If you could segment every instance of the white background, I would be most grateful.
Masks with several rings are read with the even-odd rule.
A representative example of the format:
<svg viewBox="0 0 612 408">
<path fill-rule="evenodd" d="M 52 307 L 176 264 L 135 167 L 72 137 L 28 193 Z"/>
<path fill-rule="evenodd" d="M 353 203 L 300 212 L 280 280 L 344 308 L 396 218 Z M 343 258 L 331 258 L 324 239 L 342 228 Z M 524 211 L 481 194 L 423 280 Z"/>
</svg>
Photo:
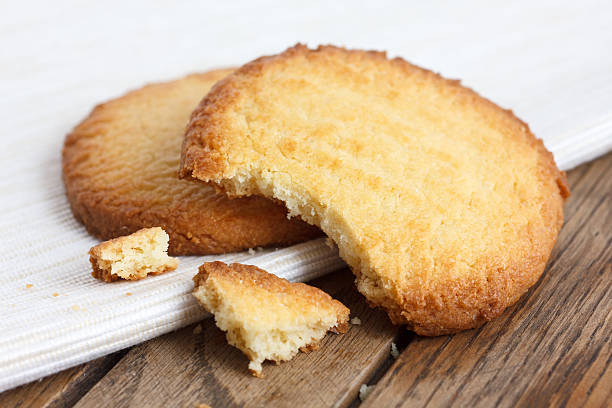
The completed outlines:
<svg viewBox="0 0 612 408">
<path fill-rule="evenodd" d="M 239 65 L 261 55 L 279 52 L 299 41 L 314 46 L 326 42 L 351 47 L 384 50 L 463 82 L 505 107 L 514 109 L 552 149 L 564 139 L 611 122 L 612 88 L 611 73 L 612 50 L 611 9 L 605 1 L 531 1 L 508 2 L 475 1 L 423 2 L 398 1 L 354 2 L 279 2 L 115 1 L 91 2 L 74 1 L 4 2 L 0 16 L 0 91 L 2 95 L 0 114 L 1 135 L 12 143 L 23 143 L 23 138 L 39 138 L 36 132 L 45 132 L 45 142 L 57 144 L 64 134 L 97 103 L 147 82 L 168 79 L 213 67 Z"/>
</svg>

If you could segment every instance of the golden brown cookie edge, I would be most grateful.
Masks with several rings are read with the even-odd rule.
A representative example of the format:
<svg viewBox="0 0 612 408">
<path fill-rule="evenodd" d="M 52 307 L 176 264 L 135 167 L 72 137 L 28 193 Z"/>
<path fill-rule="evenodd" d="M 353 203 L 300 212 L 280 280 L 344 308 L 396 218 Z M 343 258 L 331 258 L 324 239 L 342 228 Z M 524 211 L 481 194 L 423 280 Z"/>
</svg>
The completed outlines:
<svg viewBox="0 0 612 408">
<path fill-rule="evenodd" d="M 551 152 L 547 150 L 541 139 L 536 138 L 527 124 L 514 115 L 513 111 L 502 108 L 468 88 L 461 85 L 460 81 L 447 79 L 433 72 L 414 65 L 401 58 L 388 59 L 385 52 L 354 50 L 333 46 L 321 46 L 313 50 L 300 43 L 280 54 L 261 57 L 245 65 L 216 84 L 193 113 L 186 131 L 181 160 L 180 177 L 193 178 L 209 182 L 219 182 L 223 177 L 228 164 L 220 151 L 224 146 L 223 123 L 219 116 L 239 95 L 240 83 L 251 75 L 255 75 L 268 65 L 299 55 L 306 55 L 310 53 L 348 53 L 364 58 L 388 62 L 410 72 L 418 71 L 462 93 L 464 98 L 471 100 L 480 110 L 501 113 L 508 126 L 525 130 L 526 142 L 539 153 L 538 159 L 544 182 L 549 178 L 555 182 L 558 195 L 552 197 L 543 207 L 542 216 L 548 219 L 553 227 L 548 242 L 540 242 L 535 259 L 530 258 L 492 274 L 488 278 L 491 284 L 478 304 L 472 304 L 470 308 L 448 309 L 445 317 L 441 320 L 436 306 L 423 308 L 424 315 L 418 321 L 408 320 L 403 313 L 405 304 L 421 301 L 416 299 L 406 302 L 403 294 L 396 294 L 396 299 L 390 303 L 371 305 L 384 308 L 394 323 L 407 325 L 418 334 L 430 336 L 447 334 L 477 327 L 498 316 L 509 306 L 515 303 L 541 276 L 563 223 L 563 203 L 571 195 L 565 172 L 559 170 Z M 470 296 L 475 288 L 467 282 L 442 282 L 455 285 L 447 294 L 460 297 Z M 507 296 L 500 296 L 498 288 L 507 288 L 512 287 Z M 469 317 L 475 309 L 478 313 L 476 317 Z M 359 277 L 359 272 L 353 268 L 354 273 Z"/>
<path fill-rule="evenodd" d="M 62 150 L 62 177 L 67 198 L 74 217 L 86 228 L 89 233 L 101 240 L 107 240 L 131 234 L 143 228 L 161 226 L 170 236 L 170 246 L 168 251 L 169 255 L 200 255 L 219 254 L 240 251 L 255 247 L 286 246 L 316 238 L 322 235 L 320 230 L 297 219 L 286 220 L 286 211 L 280 206 L 250 219 L 242 218 L 222 227 L 204 222 L 189 226 L 189 219 L 201 218 L 202 214 L 177 213 L 151 210 L 143 203 L 135 203 L 127 208 L 110 208 L 101 204 L 96 197 L 76 188 L 71 181 L 71 175 L 79 169 L 74 156 L 75 142 L 88 132 L 89 123 L 95 123 L 97 117 L 106 105 L 156 87 L 172 87 L 174 82 L 191 77 L 197 77 L 203 80 L 215 80 L 217 76 L 232 72 L 234 69 L 219 69 L 199 74 L 192 74 L 177 80 L 146 85 L 99 105 L 67 135 Z M 247 235 L 235 231 L 249 231 Z"/>
</svg>

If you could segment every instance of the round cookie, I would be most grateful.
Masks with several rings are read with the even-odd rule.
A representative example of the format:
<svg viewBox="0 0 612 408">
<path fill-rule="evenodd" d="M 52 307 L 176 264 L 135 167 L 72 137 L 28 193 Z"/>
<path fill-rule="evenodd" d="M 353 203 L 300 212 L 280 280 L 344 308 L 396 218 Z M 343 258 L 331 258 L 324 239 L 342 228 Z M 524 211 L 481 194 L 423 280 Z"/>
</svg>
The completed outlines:
<svg viewBox="0 0 612 408">
<path fill-rule="evenodd" d="M 319 227 L 337 243 L 341 254 L 354 271 L 358 287 L 372 305 L 384 307 L 394 323 L 406 325 L 421 335 L 438 335 L 476 327 L 500 314 L 538 280 L 545 267 L 563 222 L 563 203 L 569 192 L 564 173 L 557 169 L 552 156 L 522 121 L 469 89 L 398 58 L 388 60 L 385 54 L 323 46 L 313 51 L 300 44 L 278 55 L 257 59 L 225 78 L 210 92 L 194 112 L 186 132 L 180 175 L 217 183 L 234 196 L 257 194 L 283 201 L 292 213 Z"/>
<path fill-rule="evenodd" d="M 218 194 L 212 186 L 178 179 L 177 175 L 184 130 L 193 109 L 214 84 L 232 71 L 218 70 L 202 74 L 191 75 L 175 81 L 149 85 L 99 106 L 66 137 L 63 153 L 63 177 L 69 202 L 76 218 L 82 222 L 90 233 L 104 240 L 128 234 L 145 227 L 160 226 L 170 235 L 169 253 L 175 255 L 198 255 L 230 252 L 258 246 L 285 245 L 304 241 L 320 235 L 320 231 L 298 219 L 289 220 L 284 206 L 260 197 L 232 199 L 223 194 Z"/>
</svg>

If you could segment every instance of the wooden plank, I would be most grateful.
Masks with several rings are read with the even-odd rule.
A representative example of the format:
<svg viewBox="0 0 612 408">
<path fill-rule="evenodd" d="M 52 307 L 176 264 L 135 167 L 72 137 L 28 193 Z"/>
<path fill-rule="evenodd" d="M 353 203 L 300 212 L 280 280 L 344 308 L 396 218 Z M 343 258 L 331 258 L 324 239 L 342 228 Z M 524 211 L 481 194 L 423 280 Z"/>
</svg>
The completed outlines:
<svg viewBox="0 0 612 408">
<path fill-rule="evenodd" d="M 0 407 L 40 407 L 51 408 L 72 406 L 101 378 L 119 361 L 125 352 L 118 352 L 61 372 L 5 392 L 0 394 Z"/>
<path fill-rule="evenodd" d="M 434 339 L 414 337 L 400 358 L 382 378 L 365 405 L 375 406 L 406 405 L 530 405 L 604 406 L 610 404 L 612 384 L 610 362 L 611 305 L 610 300 L 611 272 L 610 199 L 612 172 L 612 154 L 593 163 L 579 167 L 569 174 L 574 196 L 566 207 L 566 225 L 551 259 L 551 265 L 540 283 L 516 306 L 499 319 L 478 330 Z M 383 314 L 369 310 L 352 288 L 352 277 L 346 271 L 317 283 L 345 302 L 363 321 L 362 326 L 355 326 L 345 336 L 328 336 L 318 352 L 298 356 L 294 361 L 278 366 L 266 366 L 264 381 L 246 375 L 246 358 L 225 343 L 224 337 L 210 321 L 205 322 L 203 334 L 193 336 L 192 327 L 136 347 L 80 404 L 84 406 L 108 405 L 131 406 L 142 404 L 173 405 L 206 402 L 216 405 L 285 405 L 290 401 L 302 401 L 311 406 L 344 405 L 355 399 L 359 386 L 370 378 L 376 369 L 383 372 L 387 367 L 389 346 L 395 330 L 384 327 L 378 338 L 369 325 L 387 321 Z M 39 407 L 71 406 L 121 358 L 120 352 L 0 394 L 0 406 Z M 376 339 L 372 347 L 364 346 L 372 337 Z M 354 342 L 364 350 L 344 346 Z M 363 365 L 358 360 L 369 358 Z"/>
<path fill-rule="evenodd" d="M 378 383 L 364 405 L 369 407 L 392 406 L 470 406 L 612 406 L 612 374 L 610 340 L 612 327 L 612 153 L 605 157 L 572 171 L 570 177 L 574 195 L 566 205 L 566 222 L 545 274 L 534 288 L 502 316 L 479 329 L 437 338 L 415 338 Z"/>
<path fill-rule="evenodd" d="M 202 402 L 214 407 L 241 406 L 286 406 L 293 404 L 314 407 L 345 406 L 356 398 L 360 385 L 371 377 L 377 367 L 387 358 L 396 330 L 382 312 L 370 309 L 354 287 L 354 276 L 347 269 L 313 283 L 341 301 L 351 309 L 351 315 L 361 318 L 362 325 L 353 325 L 345 335 L 329 334 L 323 341 L 319 350 L 308 353 L 301 353 L 291 361 L 278 365 L 266 364 L 263 371 L 265 378 L 261 379 L 251 376 L 247 370 L 248 359 L 237 350 L 226 343 L 225 334 L 216 328 L 211 318 L 202 322 L 203 333 L 193 334 L 193 326 L 150 341 L 134 348 L 94 387 L 79 402 L 79 407 L 116 406 L 120 407 L 159 406 L 193 406 Z"/>
</svg>

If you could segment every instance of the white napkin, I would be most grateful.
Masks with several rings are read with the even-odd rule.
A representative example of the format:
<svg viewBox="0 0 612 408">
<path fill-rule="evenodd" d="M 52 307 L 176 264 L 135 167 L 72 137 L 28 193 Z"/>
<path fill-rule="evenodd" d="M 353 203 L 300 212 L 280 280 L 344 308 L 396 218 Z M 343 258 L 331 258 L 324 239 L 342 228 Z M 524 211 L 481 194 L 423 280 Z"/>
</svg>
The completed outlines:
<svg viewBox="0 0 612 408">
<path fill-rule="evenodd" d="M 96 243 L 72 217 L 61 184 L 60 152 L 64 135 L 96 103 L 141 85 L 144 80 L 169 78 L 217 66 L 237 65 L 261 54 L 278 52 L 298 41 L 343 44 L 354 47 L 386 49 L 449 76 L 463 78 L 465 83 L 505 107 L 511 107 L 553 151 L 560 167 L 566 170 L 612 149 L 612 34 L 607 3 L 518 1 L 506 4 L 504 9 L 479 1 L 441 4 L 388 3 L 378 0 L 376 8 L 325 6 L 325 1 L 303 10 L 287 4 L 273 8 L 244 2 L 214 2 L 215 8 L 193 1 L 153 10 L 148 2 L 106 2 L 84 8 L 60 2 L 39 3 L 35 8 L 16 1 L 0 17 L 0 123 L 1 128 L 0 229 L 0 391 L 5 390 L 179 328 L 201 319 L 205 314 L 191 297 L 191 279 L 200 263 L 214 259 L 255 264 L 290 280 L 307 280 L 342 267 L 343 263 L 322 239 L 283 249 L 274 249 L 212 257 L 183 257 L 177 271 L 135 282 L 106 284 L 91 278 L 87 250 Z"/>
</svg>

